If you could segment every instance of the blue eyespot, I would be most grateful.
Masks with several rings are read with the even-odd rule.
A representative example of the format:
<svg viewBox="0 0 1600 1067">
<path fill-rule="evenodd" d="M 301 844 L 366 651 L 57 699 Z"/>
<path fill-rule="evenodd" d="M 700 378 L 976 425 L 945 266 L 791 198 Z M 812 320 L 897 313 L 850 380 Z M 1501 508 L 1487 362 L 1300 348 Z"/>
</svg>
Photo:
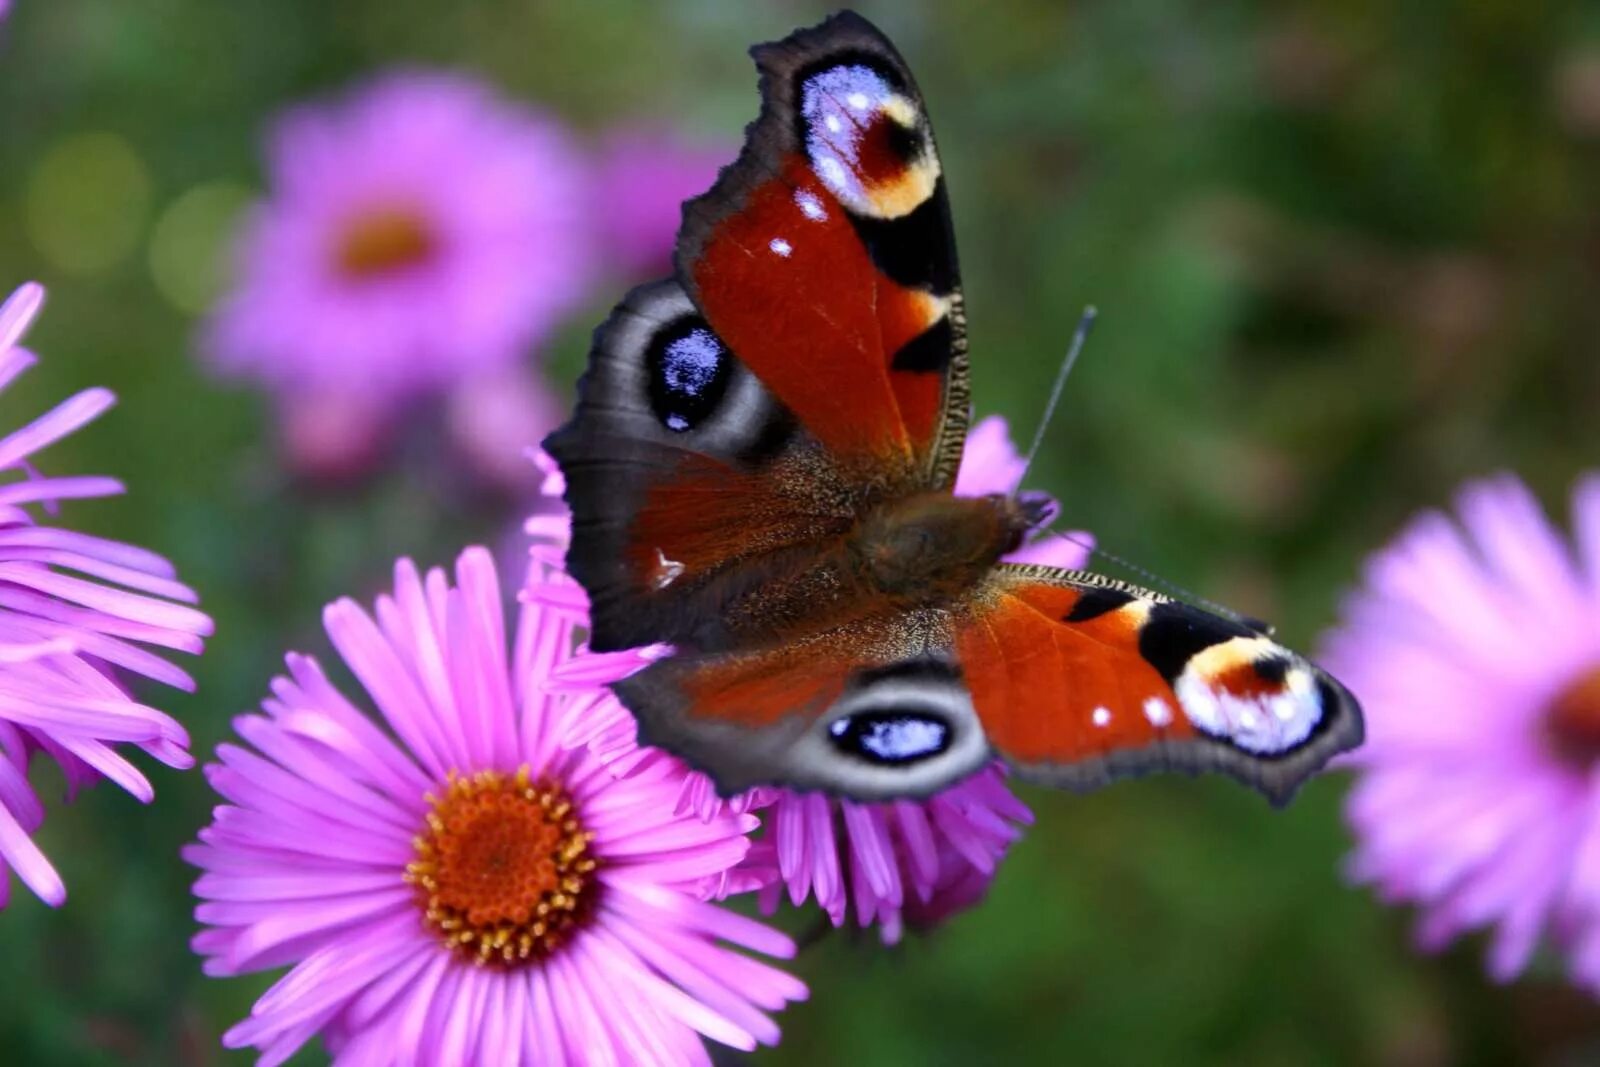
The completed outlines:
<svg viewBox="0 0 1600 1067">
<path fill-rule="evenodd" d="M 653 411 L 664 426 L 675 432 L 684 432 L 697 426 L 714 411 L 726 391 L 732 363 L 727 348 L 699 317 L 688 316 L 667 325 L 652 338 L 645 359 L 648 392 Z"/>
<path fill-rule="evenodd" d="M 843 752 L 874 763 L 885 764 L 907 764 L 936 756 L 950 748 L 951 729 L 943 719 L 933 715 L 909 711 L 871 711 L 842 717 L 829 724 L 828 732 L 835 745 Z"/>
</svg>

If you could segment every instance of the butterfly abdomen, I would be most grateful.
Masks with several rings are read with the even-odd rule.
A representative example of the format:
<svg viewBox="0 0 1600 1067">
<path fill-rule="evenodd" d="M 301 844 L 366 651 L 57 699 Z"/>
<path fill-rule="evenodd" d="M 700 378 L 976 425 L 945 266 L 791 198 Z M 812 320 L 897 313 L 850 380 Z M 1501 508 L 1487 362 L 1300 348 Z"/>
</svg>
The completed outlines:
<svg viewBox="0 0 1600 1067">
<path fill-rule="evenodd" d="M 977 587 L 1004 553 L 1014 548 L 1032 523 L 1014 499 L 999 496 L 962 498 L 943 493 L 925 493 L 885 503 L 858 523 L 845 542 L 847 564 L 862 593 L 902 607 L 952 602 Z"/>
</svg>

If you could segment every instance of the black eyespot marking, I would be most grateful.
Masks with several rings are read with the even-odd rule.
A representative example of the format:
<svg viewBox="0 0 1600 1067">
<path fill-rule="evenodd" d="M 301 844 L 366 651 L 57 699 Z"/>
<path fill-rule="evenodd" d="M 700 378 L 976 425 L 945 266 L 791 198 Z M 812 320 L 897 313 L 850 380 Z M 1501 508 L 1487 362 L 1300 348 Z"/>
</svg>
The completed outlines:
<svg viewBox="0 0 1600 1067">
<path fill-rule="evenodd" d="M 833 743 L 844 753 L 879 765 L 902 765 L 922 761 L 945 752 L 951 745 L 952 733 L 945 720 L 934 715 L 912 711 L 869 711 L 842 717 L 829 724 L 828 731 Z"/>
<path fill-rule="evenodd" d="M 921 157 L 927 145 L 927 141 L 920 124 L 907 127 L 896 121 L 890 121 L 885 124 L 886 147 L 896 158 L 907 164 L 914 162 Z"/>
<path fill-rule="evenodd" d="M 664 426 L 677 433 L 693 429 L 715 410 L 726 391 L 732 373 L 732 360 L 725 346 L 699 316 L 686 316 L 665 326 L 652 338 L 645 357 L 649 396 L 653 411 Z"/>
<path fill-rule="evenodd" d="M 1066 622 L 1086 622 L 1119 608 L 1133 600 L 1131 594 L 1112 588 L 1099 587 L 1086 590 L 1074 604 L 1070 612 L 1062 619 Z"/>
<path fill-rule="evenodd" d="M 1154 605 L 1139 635 L 1139 652 L 1169 682 L 1176 680 L 1191 657 L 1202 650 L 1232 638 L 1256 636 L 1254 631 L 1231 621 L 1176 602 L 1165 602 Z"/>
<path fill-rule="evenodd" d="M 1282 685 L 1293 662 L 1286 657 L 1280 656 L 1269 656 L 1255 661 L 1252 665 L 1258 677 L 1267 684 Z"/>
</svg>

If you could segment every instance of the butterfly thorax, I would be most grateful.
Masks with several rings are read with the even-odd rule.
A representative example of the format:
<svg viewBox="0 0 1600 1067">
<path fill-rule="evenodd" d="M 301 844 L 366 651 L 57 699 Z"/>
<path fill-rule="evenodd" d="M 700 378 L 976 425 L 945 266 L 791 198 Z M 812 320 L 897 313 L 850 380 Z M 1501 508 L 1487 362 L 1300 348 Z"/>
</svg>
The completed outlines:
<svg viewBox="0 0 1600 1067">
<path fill-rule="evenodd" d="M 846 552 L 852 574 L 863 590 L 901 606 L 948 602 L 976 587 L 1004 553 L 1016 549 L 1025 533 L 1038 522 L 1043 512 L 1033 497 L 956 497 L 944 492 L 927 492 L 887 502 L 865 516 L 846 538 Z"/>
</svg>

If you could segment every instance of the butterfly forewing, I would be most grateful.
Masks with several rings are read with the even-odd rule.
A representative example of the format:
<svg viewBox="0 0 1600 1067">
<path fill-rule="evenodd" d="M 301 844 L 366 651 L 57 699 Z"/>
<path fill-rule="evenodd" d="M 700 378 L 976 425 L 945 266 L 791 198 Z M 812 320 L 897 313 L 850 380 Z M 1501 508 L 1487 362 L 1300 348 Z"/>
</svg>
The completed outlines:
<svg viewBox="0 0 1600 1067">
<path fill-rule="evenodd" d="M 963 312 L 945 182 L 924 103 L 906 65 L 891 44 L 865 20 L 845 12 L 812 29 L 752 50 L 761 74 L 763 106 L 741 153 L 708 194 L 687 204 L 678 255 L 679 272 L 694 300 L 733 349 L 827 448 L 848 463 L 869 461 L 878 477 L 927 489 L 952 483 L 967 420 L 967 378 Z"/>
</svg>

